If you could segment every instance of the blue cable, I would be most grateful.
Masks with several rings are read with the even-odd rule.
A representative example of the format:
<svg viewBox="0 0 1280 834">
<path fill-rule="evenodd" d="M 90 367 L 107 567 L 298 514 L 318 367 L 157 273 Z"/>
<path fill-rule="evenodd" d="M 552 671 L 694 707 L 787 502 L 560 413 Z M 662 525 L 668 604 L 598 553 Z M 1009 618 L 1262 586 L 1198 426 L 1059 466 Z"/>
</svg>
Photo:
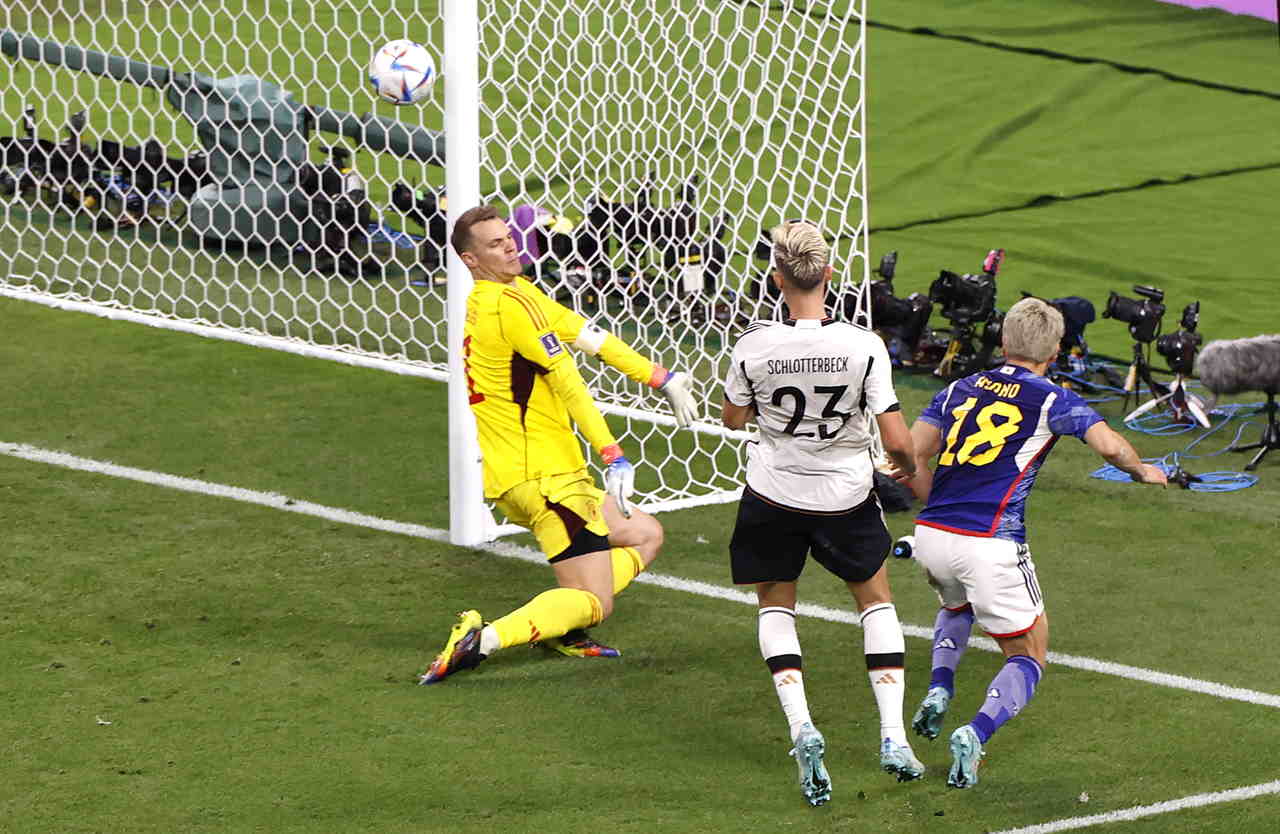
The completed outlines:
<svg viewBox="0 0 1280 834">
<path fill-rule="evenodd" d="M 1171 414 L 1165 411 L 1161 411 L 1125 421 L 1124 425 L 1132 431 L 1155 436 L 1172 436 L 1194 430 L 1197 425 L 1193 422 L 1186 422 L 1170 418 Z"/>
<path fill-rule="evenodd" d="M 1246 421 L 1240 424 L 1232 440 L 1225 446 L 1216 452 L 1198 455 L 1190 454 L 1191 450 L 1208 437 L 1216 432 L 1247 409 L 1260 409 L 1264 403 L 1234 404 L 1219 405 L 1212 414 L 1225 414 L 1227 419 L 1206 431 L 1190 443 L 1182 452 L 1183 456 L 1192 458 L 1213 457 L 1225 453 L 1238 444 L 1245 429 L 1254 423 L 1251 421 Z"/>
<path fill-rule="evenodd" d="M 1180 452 L 1174 452 L 1162 458 L 1143 459 L 1147 463 L 1158 465 L 1167 476 L 1179 468 L 1179 458 L 1205 458 L 1219 456 L 1238 444 L 1243 433 L 1254 421 L 1246 421 L 1239 424 L 1232 440 L 1225 446 L 1217 451 L 1204 454 L 1192 454 L 1191 450 L 1244 413 L 1256 414 L 1263 406 L 1263 402 L 1223 404 L 1210 411 L 1210 417 L 1224 417 L 1221 421 L 1209 428 L 1191 442 Z M 1197 480 L 1187 485 L 1190 490 L 1201 492 L 1230 492 L 1250 487 L 1258 482 L 1257 476 L 1245 473 L 1217 471 L 1197 475 Z M 1114 482 L 1131 481 L 1130 477 L 1123 471 L 1111 465 L 1107 464 L 1091 473 L 1091 477 Z M 1171 423 L 1144 430 L 1149 434 L 1179 434 L 1191 429 L 1193 425 Z M 1132 428 L 1151 418 L 1143 417 L 1125 424 Z M 1151 417 L 1165 417 L 1162 413 Z M 1135 428 L 1141 432 L 1145 428 Z"/>
<path fill-rule="evenodd" d="M 1197 475 L 1198 480 L 1190 483 L 1187 488 L 1192 491 L 1221 493 L 1235 491 L 1255 485 L 1258 481 L 1258 477 L 1247 473 L 1216 471 Z M 1090 473 L 1091 477 L 1112 482 L 1132 482 L 1129 475 L 1111 464 L 1107 464 Z M 1142 459 L 1144 463 L 1149 463 L 1157 466 L 1169 476 L 1177 469 L 1176 463 L 1170 463 L 1167 458 Z M 1176 459 L 1177 453 L 1171 455 Z"/>
<path fill-rule="evenodd" d="M 1166 409 L 1126 421 L 1125 426 L 1131 430 L 1141 433 L 1157 436 L 1172 436 L 1194 430 L 1198 426 L 1193 422 L 1188 422 L 1172 419 L 1172 412 Z M 1244 404 L 1220 404 L 1207 414 L 1211 419 L 1216 416 L 1225 416 L 1224 420 L 1216 426 L 1211 426 L 1205 434 L 1193 441 L 1188 450 L 1207 436 L 1228 423 L 1246 409 L 1259 409 L 1264 405 L 1260 402 Z"/>
</svg>

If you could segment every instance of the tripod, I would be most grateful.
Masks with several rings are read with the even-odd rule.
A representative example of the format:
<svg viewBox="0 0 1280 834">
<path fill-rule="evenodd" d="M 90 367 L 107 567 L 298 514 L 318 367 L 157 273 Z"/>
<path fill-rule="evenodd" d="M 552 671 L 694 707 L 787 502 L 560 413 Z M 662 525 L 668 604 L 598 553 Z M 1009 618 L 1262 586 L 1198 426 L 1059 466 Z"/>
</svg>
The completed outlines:
<svg viewBox="0 0 1280 834">
<path fill-rule="evenodd" d="M 1127 408 L 1131 392 L 1136 406 L 1139 398 L 1138 380 L 1146 384 L 1154 398 L 1126 415 L 1125 420 L 1130 420 L 1166 402 L 1177 420 L 1182 420 L 1189 416 L 1197 423 L 1207 428 L 1211 425 L 1199 398 L 1186 391 L 1184 374 L 1177 372 L 1170 386 L 1155 381 L 1140 342 L 1135 342 L 1133 349 L 1133 360 L 1124 384 L 1124 404 Z"/>
<path fill-rule="evenodd" d="M 1246 445 L 1229 447 L 1229 451 L 1247 451 L 1255 449 L 1260 449 L 1248 465 L 1244 467 L 1246 471 L 1253 471 L 1270 450 L 1280 449 L 1280 425 L 1277 421 L 1276 392 L 1267 392 L 1267 400 L 1266 409 L 1268 424 L 1264 429 L 1260 442 Z"/>
<path fill-rule="evenodd" d="M 991 319 L 986 321 L 979 347 L 975 351 L 973 342 L 976 337 L 976 323 L 954 324 L 951 336 L 946 352 L 932 374 L 937 377 L 947 379 L 969 374 L 988 369 L 994 349 L 999 343 L 998 337 L 992 342 L 993 333 L 988 333 L 993 324 Z"/>
<path fill-rule="evenodd" d="M 1210 428 L 1211 424 L 1199 397 L 1187 392 L 1185 385 L 1185 377 L 1180 373 L 1176 373 L 1172 382 L 1165 393 L 1136 408 L 1123 419 L 1128 422 L 1166 402 L 1176 420 L 1182 421 L 1189 415 L 1195 422 L 1205 428 Z M 1147 384 L 1155 391 L 1155 384 L 1147 378 Z"/>
<path fill-rule="evenodd" d="M 949 343 L 945 353 L 933 373 L 934 376 L 945 379 L 951 378 L 959 357 L 965 349 L 970 349 L 974 331 L 974 325 L 967 323 L 954 325 Z M 959 370 L 963 372 L 967 365 L 960 359 L 961 366 Z"/>
</svg>

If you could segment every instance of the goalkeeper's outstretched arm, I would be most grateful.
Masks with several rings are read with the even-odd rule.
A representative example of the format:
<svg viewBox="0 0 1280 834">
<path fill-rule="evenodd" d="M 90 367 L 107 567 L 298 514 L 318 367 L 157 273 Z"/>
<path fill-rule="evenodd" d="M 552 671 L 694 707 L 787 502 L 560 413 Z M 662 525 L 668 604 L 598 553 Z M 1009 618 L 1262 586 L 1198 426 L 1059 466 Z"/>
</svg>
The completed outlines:
<svg viewBox="0 0 1280 834">
<path fill-rule="evenodd" d="M 671 404 L 674 417 L 679 426 L 686 427 L 696 418 L 696 408 L 688 374 L 676 371 L 671 371 L 635 350 L 619 338 L 591 323 L 574 311 L 556 302 L 531 283 L 519 278 L 522 289 L 537 298 L 559 340 L 586 354 L 597 357 L 633 380 L 661 391 Z"/>
</svg>

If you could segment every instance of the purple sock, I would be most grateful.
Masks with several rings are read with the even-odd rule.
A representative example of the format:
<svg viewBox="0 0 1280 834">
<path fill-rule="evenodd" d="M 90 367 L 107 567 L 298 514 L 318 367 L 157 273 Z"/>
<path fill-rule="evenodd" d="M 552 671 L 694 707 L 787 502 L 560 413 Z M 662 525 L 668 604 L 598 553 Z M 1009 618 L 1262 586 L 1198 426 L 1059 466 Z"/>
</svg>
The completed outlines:
<svg viewBox="0 0 1280 834">
<path fill-rule="evenodd" d="M 950 696 L 954 696 L 954 679 L 955 671 L 968 643 L 975 617 L 971 607 L 957 611 L 941 608 L 936 616 L 932 655 L 932 668 L 930 688 L 943 686 Z"/>
<path fill-rule="evenodd" d="M 978 713 L 970 723 L 984 745 L 997 729 L 1023 709 L 1031 699 L 1042 674 L 1041 666 L 1033 658 L 1018 655 L 1010 657 L 990 684 L 986 699 Z"/>
</svg>

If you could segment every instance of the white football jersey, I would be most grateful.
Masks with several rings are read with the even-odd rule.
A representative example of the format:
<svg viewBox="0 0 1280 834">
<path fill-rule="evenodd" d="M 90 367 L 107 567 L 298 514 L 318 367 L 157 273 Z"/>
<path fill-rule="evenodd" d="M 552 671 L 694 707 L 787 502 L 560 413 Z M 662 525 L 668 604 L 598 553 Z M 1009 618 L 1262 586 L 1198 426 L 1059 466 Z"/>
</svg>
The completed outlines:
<svg viewBox="0 0 1280 834">
<path fill-rule="evenodd" d="M 749 445 L 746 482 L 754 492 L 778 504 L 807 511 L 840 513 L 865 501 L 873 484 L 872 438 L 869 423 L 876 415 L 898 408 L 888 353 L 882 340 L 870 330 L 831 320 L 802 319 L 783 322 L 756 322 L 746 330 L 734 348 L 725 383 L 725 399 L 737 406 L 755 405 L 759 439 Z"/>
</svg>

